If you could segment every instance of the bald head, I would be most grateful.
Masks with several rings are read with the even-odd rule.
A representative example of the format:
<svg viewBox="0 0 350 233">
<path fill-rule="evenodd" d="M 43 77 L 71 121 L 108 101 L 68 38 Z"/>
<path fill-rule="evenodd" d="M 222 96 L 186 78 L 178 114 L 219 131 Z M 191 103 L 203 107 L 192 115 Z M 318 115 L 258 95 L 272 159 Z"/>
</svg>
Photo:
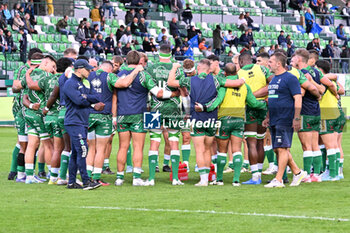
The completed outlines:
<svg viewBox="0 0 350 233">
<path fill-rule="evenodd" d="M 89 58 L 89 65 L 93 66 L 94 67 L 93 71 L 96 71 L 98 68 L 98 64 L 97 60 L 91 58 L 90 60 Z"/>
<path fill-rule="evenodd" d="M 227 63 L 224 69 L 225 75 L 225 76 L 229 76 L 236 75 L 237 73 L 237 72 L 235 64 L 231 63 Z"/>
</svg>

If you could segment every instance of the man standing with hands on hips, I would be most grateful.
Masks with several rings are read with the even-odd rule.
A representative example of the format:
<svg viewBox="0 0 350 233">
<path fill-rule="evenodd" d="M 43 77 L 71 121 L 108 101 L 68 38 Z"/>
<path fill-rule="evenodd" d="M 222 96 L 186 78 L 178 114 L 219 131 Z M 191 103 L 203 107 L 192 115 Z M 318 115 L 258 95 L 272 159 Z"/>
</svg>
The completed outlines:
<svg viewBox="0 0 350 233">
<path fill-rule="evenodd" d="M 292 183 L 289 186 L 298 186 L 303 178 L 308 174 L 304 171 L 300 170 L 294 161 L 290 152 L 291 144 L 292 146 L 293 129 L 297 132 L 301 129 L 300 115 L 302 104 L 302 98 L 300 85 L 296 77 L 285 70 L 287 58 L 283 53 L 274 53 L 269 60 L 269 66 L 275 75 L 269 84 L 268 88 L 269 92 L 268 97 L 268 115 L 263 124 L 264 127 L 270 126 L 272 144 L 278 159 L 278 171 L 275 178 L 270 183 L 264 186 L 267 188 L 280 187 L 285 187 L 283 183 L 283 174 L 287 165 L 288 164 L 294 174 Z"/>
<path fill-rule="evenodd" d="M 98 96 L 90 91 L 90 83 L 85 79 L 89 77 L 90 72 L 94 67 L 90 66 L 87 61 L 83 59 L 79 59 L 74 64 L 74 68 L 75 72 L 73 73 L 71 78 L 66 81 L 63 89 L 66 106 L 65 123 L 65 128 L 71 139 L 71 147 L 72 151 L 69 163 L 69 180 L 67 188 L 72 189 L 80 189 L 89 190 L 97 188 L 101 186 L 101 184 L 90 180 L 86 170 L 86 158 L 88 149 L 87 142 L 87 136 L 90 108 L 92 107 L 96 110 L 102 111 L 105 105 L 99 101 Z M 83 182 L 83 187 L 76 183 L 76 175 L 78 168 Z"/>
</svg>

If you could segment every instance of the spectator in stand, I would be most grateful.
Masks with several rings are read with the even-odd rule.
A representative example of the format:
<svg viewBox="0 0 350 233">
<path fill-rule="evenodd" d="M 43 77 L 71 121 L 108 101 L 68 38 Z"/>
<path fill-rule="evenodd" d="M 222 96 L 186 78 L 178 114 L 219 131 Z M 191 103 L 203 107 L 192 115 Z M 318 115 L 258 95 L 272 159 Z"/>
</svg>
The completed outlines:
<svg viewBox="0 0 350 233">
<path fill-rule="evenodd" d="M 315 50 L 313 49 L 317 48 L 317 38 L 314 38 L 313 40 L 308 43 L 306 49 L 309 50 Z"/>
<path fill-rule="evenodd" d="M 341 24 L 337 27 L 336 32 L 337 38 L 344 41 L 344 45 L 347 46 L 348 40 L 348 39 L 345 35 L 343 29 L 344 25 L 342 24 Z"/>
<path fill-rule="evenodd" d="M 105 40 L 105 53 L 107 54 L 109 53 L 114 54 L 114 50 L 115 48 L 114 43 L 115 45 L 114 34 L 112 33 L 110 33 L 109 38 L 108 36 Z"/>
<path fill-rule="evenodd" d="M 232 50 L 228 51 L 227 56 L 229 57 L 233 57 L 233 55 L 234 55 L 232 51 L 230 51 Z"/>
<path fill-rule="evenodd" d="M 213 46 L 215 55 L 220 56 L 221 52 L 222 43 L 223 39 L 221 33 L 221 29 L 220 25 L 216 25 L 216 29 L 213 32 Z"/>
<path fill-rule="evenodd" d="M 72 34 L 73 33 L 65 28 L 68 26 L 68 16 L 66 15 L 62 18 L 64 19 L 59 20 L 56 26 L 57 31 L 61 33 L 62 34 L 68 35 L 67 36 Z"/>
<path fill-rule="evenodd" d="M 130 26 L 131 30 L 131 33 L 134 35 L 139 36 L 138 20 L 136 17 L 133 19 L 133 21 Z"/>
<path fill-rule="evenodd" d="M 319 8 L 318 0 L 310 0 L 310 1 L 309 5 L 312 10 L 314 10 L 314 12 L 318 12 Z"/>
<path fill-rule="evenodd" d="M 19 15 L 20 11 L 20 4 L 19 3 L 15 3 L 12 10 L 11 11 L 11 15 L 14 20 L 15 17 L 17 12 Z"/>
<path fill-rule="evenodd" d="M 94 58 L 98 57 L 96 56 L 97 54 L 95 49 L 94 49 L 92 41 L 89 41 L 86 46 L 86 41 L 83 41 L 82 43 L 82 47 L 86 47 L 82 50 L 85 52 L 81 55 L 83 55 L 89 58 Z M 80 56 L 80 53 L 79 54 Z"/>
<path fill-rule="evenodd" d="M 291 55 L 293 55 L 295 51 L 295 47 L 291 42 L 287 42 L 287 57 L 289 58 L 293 56 Z"/>
<path fill-rule="evenodd" d="M 91 26 L 90 22 L 86 21 L 85 24 L 84 30 L 85 36 L 86 39 L 91 38 Z"/>
<path fill-rule="evenodd" d="M 253 20 L 250 16 L 250 13 L 248 12 L 246 12 L 244 16 L 245 20 L 246 19 L 248 27 L 255 31 L 260 31 L 260 28 L 258 27 L 254 27 L 253 25 L 254 21 Z"/>
<path fill-rule="evenodd" d="M 315 23 L 315 17 L 312 12 L 311 9 L 312 8 L 307 8 L 307 10 L 305 14 L 305 19 L 306 29 L 306 33 L 310 33 L 314 23 Z"/>
<path fill-rule="evenodd" d="M 142 17 L 141 20 L 138 24 L 138 27 L 140 35 L 142 38 L 145 37 L 149 37 L 148 31 L 147 28 L 145 21 L 144 17 L 143 19 Z"/>
<path fill-rule="evenodd" d="M 97 41 L 100 46 L 100 47 L 102 50 L 102 52 L 106 52 L 107 48 L 107 47 L 103 38 L 102 34 L 98 34 L 97 37 Z M 99 52 L 100 54 L 100 50 L 96 50 Z"/>
<path fill-rule="evenodd" d="M 131 3 L 130 8 L 135 8 L 137 12 L 140 8 L 142 8 L 144 4 L 144 1 L 142 0 L 131 0 Z"/>
<path fill-rule="evenodd" d="M 31 19 L 35 18 L 34 8 L 34 4 L 33 0 L 30 0 L 29 4 L 28 2 L 25 9 L 25 13 L 29 13 L 29 14 L 31 18 Z"/>
<path fill-rule="evenodd" d="M 183 46 L 184 48 L 184 46 L 189 47 L 188 38 L 189 37 L 184 37 L 182 44 Z"/>
<path fill-rule="evenodd" d="M 185 23 L 187 25 L 191 25 L 191 24 L 193 17 L 192 12 L 190 6 L 190 4 L 188 3 L 186 3 L 186 8 L 182 13 L 182 19 Z"/>
<path fill-rule="evenodd" d="M 128 11 L 127 12 L 125 16 L 125 24 L 129 26 L 132 22 L 135 16 L 135 9 L 131 9 Z"/>
<path fill-rule="evenodd" d="M 124 33 L 125 27 L 123 25 L 119 25 L 121 26 L 117 29 L 116 35 L 116 39 L 118 43 L 119 41 L 124 34 L 125 32 Z"/>
<path fill-rule="evenodd" d="M 181 33 L 180 32 L 177 24 L 177 20 L 174 16 L 174 18 L 172 18 L 172 20 L 169 25 L 170 27 L 170 33 L 174 38 L 175 36 L 176 35 L 177 35 L 181 37 L 182 37 L 186 36 Z"/>
<path fill-rule="evenodd" d="M 323 50 L 321 55 L 323 56 L 321 57 L 328 58 L 331 63 L 332 59 L 333 58 L 334 58 L 333 48 L 334 44 L 333 46 L 333 40 L 330 40 L 329 42 Z"/>
<path fill-rule="evenodd" d="M 228 30 L 228 34 L 226 35 L 227 41 L 227 42 L 230 46 L 234 45 L 236 48 L 238 45 L 238 38 L 236 37 L 237 36 L 232 34 L 232 30 Z"/>
<path fill-rule="evenodd" d="M 154 38 L 153 37 L 148 40 L 150 40 L 150 44 L 152 48 L 153 53 L 154 52 L 157 52 L 157 50 L 156 46 L 154 42 Z"/>
<path fill-rule="evenodd" d="M 143 50 L 146 52 L 153 52 L 152 49 L 152 47 L 148 37 L 145 37 L 143 40 L 142 47 L 143 45 Z"/>
<path fill-rule="evenodd" d="M 10 49 L 7 45 L 6 37 L 4 35 L 3 30 L 0 29 L 0 49 L 2 53 L 9 52 L 7 51 L 11 52 L 11 47 Z"/>
<path fill-rule="evenodd" d="M 110 19 L 113 14 L 114 16 L 114 9 L 110 1 L 111 0 L 103 0 L 103 4 L 102 7 L 104 14 L 105 15 L 106 15 L 106 11 L 108 8 L 109 13 L 109 17 Z"/>
<path fill-rule="evenodd" d="M 11 26 L 13 19 L 11 13 L 8 9 L 8 5 L 6 4 L 4 4 L 3 7 L 4 8 L 2 12 L 4 17 L 6 20 L 7 24 L 10 24 Z"/>
<path fill-rule="evenodd" d="M 182 48 L 183 47 L 182 43 L 182 39 L 179 37 L 177 36 L 174 38 L 175 42 L 175 48 L 178 47 Z"/>
<path fill-rule="evenodd" d="M 257 46 L 254 40 L 254 36 L 252 30 L 252 28 L 249 28 L 248 31 L 248 35 L 249 43 L 253 46 L 251 47 L 256 47 Z"/>
<path fill-rule="evenodd" d="M 201 42 L 199 43 L 198 47 L 202 52 L 206 50 L 207 50 L 207 48 L 205 44 L 206 40 L 205 38 L 202 38 Z"/>
<path fill-rule="evenodd" d="M 249 30 L 248 29 L 248 25 L 247 21 L 244 17 L 244 15 L 242 12 L 239 16 L 237 23 L 237 25 L 238 29 L 239 29 L 243 31 Z"/>
<path fill-rule="evenodd" d="M 162 39 L 159 43 L 159 47 L 160 47 L 165 44 L 169 45 L 170 47 L 171 45 L 171 44 L 168 40 L 166 35 L 165 34 L 162 38 Z"/>
<path fill-rule="evenodd" d="M 250 40 L 248 34 L 249 33 L 247 29 L 245 32 L 245 33 L 242 34 L 239 40 L 239 44 L 244 46 L 248 44 L 249 44 Z"/>
<path fill-rule="evenodd" d="M 272 56 L 270 55 L 274 54 L 275 50 L 275 45 L 272 44 L 270 47 L 270 49 L 268 51 L 269 56 Z"/>
<path fill-rule="evenodd" d="M 318 14 L 322 14 L 324 16 L 321 16 L 321 24 L 324 25 L 329 25 L 333 24 L 333 17 L 328 11 L 327 3 L 326 2 L 322 2 L 319 6 L 319 10 L 317 12 Z"/>
<path fill-rule="evenodd" d="M 179 13 L 182 12 L 183 8 L 183 5 L 181 0 L 172 0 L 170 1 L 171 3 L 171 11 L 175 13 Z"/>
<path fill-rule="evenodd" d="M 166 29 L 164 28 L 162 28 L 161 31 L 158 36 L 156 41 L 159 43 L 162 39 L 163 36 L 167 34 L 164 33 L 166 33 Z"/>
<path fill-rule="evenodd" d="M 13 30 L 18 32 L 20 28 L 24 28 L 24 23 L 20 17 L 21 16 L 17 13 L 15 16 L 15 17 L 13 21 L 12 28 Z"/>
<path fill-rule="evenodd" d="M 91 43 L 92 41 L 93 47 L 98 55 L 99 54 L 100 54 L 104 52 L 104 48 L 102 46 L 99 42 L 97 38 L 97 34 L 93 34 L 91 40 L 90 39 Z"/>
<path fill-rule="evenodd" d="M 23 22 L 24 20 L 24 14 L 25 16 L 24 8 L 22 7 L 20 7 L 19 12 L 20 17 L 22 20 Z"/>
<path fill-rule="evenodd" d="M 196 36 L 198 34 L 195 27 L 194 26 L 190 26 L 190 27 L 187 31 L 187 36 L 190 41 L 194 36 Z"/>
<path fill-rule="evenodd" d="M 183 58 L 184 55 L 183 51 L 181 51 L 180 47 L 176 47 L 174 54 L 175 60 L 181 61 L 184 60 L 184 56 Z"/>
<path fill-rule="evenodd" d="M 286 39 L 287 43 L 288 45 L 288 43 L 293 44 L 293 40 L 292 42 L 291 37 L 290 35 L 287 35 Z"/>
<path fill-rule="evenodd" d="M 212 51 L 212 46 L 209 45 L 207 49 L 208 50 L 203 51 L 203 55 L 206 57 L 211 56 L 209 55 L 214 55 L 214 53 Z"/>
<path fill-rule="evenodd" d="M 341 59 L 342 57 L 341 63 L 342 69 L 342 73 L 348 74 L 349 72 L 349 65 L 350 53 L 350 49 L 346 46 L 342 46 L 342 51 L 340 55 Z"/>
<path fill-rule="evenodd" d="M 49 17 L 53 17 L 54 15 L 54 9 L 53 0 L 46 0 L 47 5 L 48 15 Z"/>
<path fill-rule="evenodd" d="M 345 6 L 343 8 L 341 12 L 342 12 L 343 18 L 345 18 L 347 23 L 347 26 L 350 26 L 350 19 L 349 21 L 350 17 L 350 1 L 347 1 Z"/>
<path fill-rule="evenodd" d="M 20 60 L 24 63 L 26 63 L 27 55 L 26 56 L 27 48 L 27 35 L 24 30 L 25 29 L 20 29 L 19 32 L 22 36 L 20 40 L 19 39 L 20 47 Z"/>
<path fill-rule="evenodd" d="M 6 20 L 2 12 L 3 8 L 3 5 L 0 4 L 0 29 L 5 30 L 7 30 L 7 25 Z"/>
<path fill-rule="evenodd" d="M 130 43 L 127 43 L 122 49 L 122 53 L 123 55 L 127 55 L 129 51 L 130 52 L 132 50 L 130 46 L 131 46 Z"/>
<path fill-rule="evenodd" d="M 306 1 L 304 0 L 290 0 L 289 4 L 289 8 L 290 7 L 295 10 L 298 10 L 300 13 L 300 9 L 301 11 L 303 7 L 303 3 Z"/>
<path fill-rule="evenodd" d="M 127 26 L 125 31 L 121 38 L 120 37 L 120 42 L 124 44 L 129 43 L 131 43 L 132 39 L 133 39 L 130 26 Z"/>
<path fill-rule="evenodd" d="M 9 50 L 9 53 L 14 52 L 16 52 L 18 48 L 17 47 L 13 40 L 13 38 L 11 32 L 12 31 L 7 31 L 6 38 L 7 45 Z"/>
<path fill-rule="evenodd" d="M 81 22 L 78 27 L 76 37 L 75 35 L 75 39 L 76 41 L 81 43 L 82 41 L 86 40 L 85 31 L 85 27 L 86 27 L 84 22 Z"/>
<path fill-rule="evenodd" d="M 138 18 L 139 23 L 141 20 L 141 18 L 146 18 L 146 16 L 144 10 L 145 9 L 139 9 L 138 12 L 136 12 L 134 17 Z"/>
<path fill-rule="evenodd" d="M 96 25 L 97 24 L 99 28 L 100 31 L 101 25 L 101 21 L 103 20 L 102 17 L 103 15 L 99 7 L 99 5 L 95 5 L 95 8 L 91 10 L 90 15 L 90 17 L 92 21 L 92 25 Z"/>
<path fill-rule="evenodd" d="M 33 27 L 30 21 L 30 16 L 27 12 L 25 15 L 24 28 L 29 34 L 38 34 L 38 33 Z"/>
<path fill-rule="evenodd" d="M 252 48 L 251 44 L 246 44 L 240 52 L 240 54 L 247 53 L 249 53 L 252 57 L 252 51 L 251 53 Z"/>
<path fill-rule="evenodd" d="M 334 40 L 334 44 L 332 48 L 334 56 L 333 58 L 332 68 L 336 69 L 337 74 L 339 71 L 340 73 L 340 67 L 341 63 L 340 59 L 340 55 L 342 51 L 343 50 L 339 47 L 337 42 L 335 41 Z"/>
<path fill-rule="evenodd" d="M 280 0 L 281 6 L 281 12 L 286 12 L 286 8 L 287 0 Z"/>
<path fill-rule="evenodd" d="M 282 30 L 281 29 L 280 34 L 278 37 L 278 45 L 280 45 L 284 48 L 287 48 L 287 40 L 284 35 L 284 31 Z"/>
<path fill-rule="evenodd" d="M 122 44 L 120 41 L 117 45 L 117 46 L 114 51 L 115 56 L 116 55 L 120 55 L 119 56 L 123 55 L 122 48 Z"/>
</svg>

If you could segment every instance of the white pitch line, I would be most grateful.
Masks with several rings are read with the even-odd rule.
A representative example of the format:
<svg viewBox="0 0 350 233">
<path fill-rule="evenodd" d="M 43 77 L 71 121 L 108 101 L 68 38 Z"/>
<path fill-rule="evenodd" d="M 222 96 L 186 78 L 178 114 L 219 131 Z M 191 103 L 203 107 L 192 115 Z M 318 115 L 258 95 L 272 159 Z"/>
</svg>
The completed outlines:
<svg viewBox="0 0 350 233">
<path fill-rule="evenodd" d="M 170 209 L 157 209 L 139 208 L 135 208 L 113 207 L 91 206 L 84 206 L 80 208 L 89 209 L 97 209 L 118 210 L 130 211 L 151 212 L 169 212 L 190 213 L 197 213 L 227 215 L 231 215 L 252 216 L 275 217 L 281 218 L 298 219 L 310 219 L 328 221 L 341 221 L 345 222 L 350 221 L 350 219 L 340 218 L 319 217 L 317 216 L 294 216 L 290 215 L 274 214 L 254 213 L 250 213 L 230 212 L 232 211 L 226 212 L 222 212 L 211 210 L 192 210 Z"/>
</svg>

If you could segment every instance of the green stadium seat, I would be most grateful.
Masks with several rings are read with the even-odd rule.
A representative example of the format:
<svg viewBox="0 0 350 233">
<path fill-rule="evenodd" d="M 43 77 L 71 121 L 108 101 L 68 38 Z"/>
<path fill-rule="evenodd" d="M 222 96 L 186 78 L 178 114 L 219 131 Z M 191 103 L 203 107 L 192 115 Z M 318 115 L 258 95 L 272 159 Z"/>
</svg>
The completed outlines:
<svg viewBox="0 0 350 233">
<path fill-rule="evenodd" d="M 59 47 L 59 52 L 64 52 L 66 50 L 67 46 L 66 44 L 60 44 Z M 57 50 L 56 49 L 56 51 L 57 51 Z"/>
<path fill-rule="evenodd" d="M 46 43 L 47 42 L 46 35 L 45 34 L 41 34 L 39 37 L 39 42 L 42 43 Z"/>
<path fill-rule="evenodd" d="M 50 25 L 48 29 L 48 33 L 53 34 L 57 33 L 55 26 Z"/>
<path fill-rule="evenodd" d="M 45 25 L 45 23 L 42 16 L 38 16 L 37 19 L 37 24 L 40 25 Z"/>
<path fill-rule="evenodd" d="M 37 34 L 32 34 L 32 40 L 37 41 L 35 42 L 39 42 L 39 35 Z"/>
<path fill-rule="evenodd" d="M 72 42 L 68 41 L 68 39 L 66 35 L 62 35 L 61 37 L 61 41 L 64 43 L 69 44 Z"/>
<path fill-rule="evenodd" d="M 38 46 L 39 49 L 44 52 L 48 52 L 47 51 L 44 47 L 44 44 L 43 43 L 39 43 Z"/>
<path fill-rule="evenodd" d="M 50 19 L 51 23 L 54 23 L 52 24 L 56 25 L 58 21 L 56 17 L 51 17 Z"/>
<path fill-rule="evenodd" d="M 112 24 L 111 26 L 114 27 L 119 27 L 119 24 L 117 20 L 115 19 L 113 19 Z"/>
</svg>

